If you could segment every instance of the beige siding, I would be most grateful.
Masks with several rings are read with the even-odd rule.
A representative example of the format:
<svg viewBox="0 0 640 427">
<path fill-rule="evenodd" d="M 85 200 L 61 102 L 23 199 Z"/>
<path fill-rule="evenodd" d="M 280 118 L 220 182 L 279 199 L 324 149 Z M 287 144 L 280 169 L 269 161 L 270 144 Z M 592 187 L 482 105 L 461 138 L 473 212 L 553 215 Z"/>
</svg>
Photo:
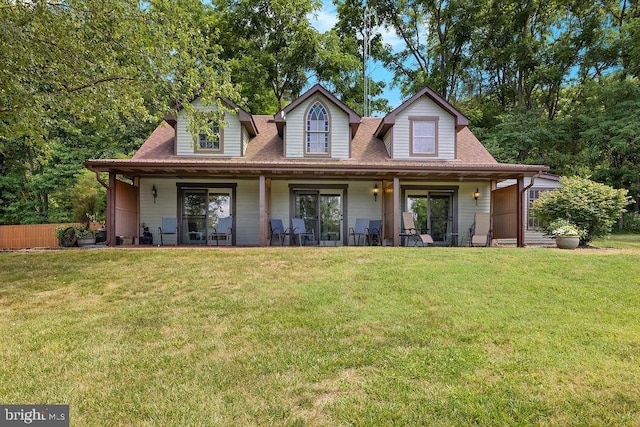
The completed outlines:
<svg viewBox="0 0 640 427">
<path fill-rule="evenodd" d="M 227 124 L 221 131 L 223 138 L 223 151 L 220 153 L 211 152 L 201 153 L 196 153 L 194 149 L 194 137 L 188 129 L 188 118 L 184 110 L 181 110 L 177 116 L 176 145 L 178 155 L 191 156 L 214 157 L 238 157 L 242 155 L 242 127 L 237 114 L 226 112 L 224 117 Z M 192 105 L 200 111 L 215 111 L 215 105 L 203 107 L 198 99 Z"/>
<path fill-rule="evenodd" d="M 313 184 L 321 188 L 323 184 L 329 185 L 348 184 L 347 193 L 348 212 L 344 211 L 347 221 L 347 228 L 354 227 L 356 218 L 382 219 L 382 193 L 375 202 L 372 191 L 375 181 L 370 180 L 356 181 L 332 181 L 302 180 L 298 181 L 280 180 L 273 180 L 271 188 L 271 218 L 282 220 L 286 227 L 290 227 L 290 184 Z M 177 213 L 177 188 L 175 179 L 142 178 L 140 185 L 140 220 L 146 224 L 154 235 L 154 243 L 159 244 L 158 228 L 161 224 L 163 217 L 175 217 Z M 236 222 L 236 244 L 244 246 L 254 246 L 259 244 L 259 181 L 255 180 L 237 180 L 237 186 L 235 218 Z M 489 212 L 490 188 L 487 182 L 437 182 L 436 186 L 458 186 L 458 229 L 462 244 L 468 243 L 468 232 L 473 223 L 475 212 Z M 178 182 L 229 182 L 229 180 L 181 180 Z M 477 187 L 481 194 L 477 207 L 472 195 Z M 158 198 L 154 204 L 151 190 L 154 184 L 158 191 Z M 433 181 L 417 182 L 412 181 L 410 185 L 434 185 Z M 175 236 L 167 236 L 165 244 L 175 243 Z M 378 181 L 378 187 L 382 189 L 382 183 Z"/>
<path fill-rule="evenodd" d="M 243 126 L 242 128 L 242 151 L 241 155 L 244 156 L 246 152 L 250 137 L 248 132 Z"/>
<path fill-rule="evenodd" d="M 356 218 L 368 218 L 371 220 L 382 220 L 382 199 L 380 192 L 376 201 L 374 201 L 373 192 L 373 188 L 376 181 L 349 181 L 348 206 L 349 210 L 348 215 L 348 228 L 355 227 Z M 382 182 L 377 182 L 379 189 L 382 187 Z"/>
<path fill-rule="evenodd" d="M 271 186 L 271 219 L 282 219 L 284 225 L 287 229 L 290 225 L 289 206 L 289 181 L 273 180 Z"/>
<path fill-rule="evenodd" d="M 438 153 L 437 157 L 428 157 L 432 159 L 451 160 L 455 159 L 455 119 L 426 96 L 422 96 L 404 109 L 397 115 L 395 124 L 392 129 L 393 135 L 393 157 L 397 159 L 415 159 L 424 160 L 426 157 L 412 157 L 410 154 L 410 132 L 409 117 L 413 116 L 434 117 L 439 117 L 438 124 Z"/>
<path fill-rule="evenodd" d="M 259 243 L 259 181 L 257 180 L 242 180 L 238 181 L 235 219 L 236 221 L 236 244 L 242 246 L 257 246 Z"/>
<path fill-rule="evenodd" d="M 490 184 L 485 182 L 480 182 L 474 183 L 461 183 L 458 192 L 458 222 L 459 242 L 464 245 L 468 244 L 469 240 L 469 229 L 473 226 L 475 213 L 490 212 Z M 480 195 L 476 205 L 473 195 L 477 187 L 479 189 Z"/>
<path fill-rule="evenodd" d="M 147 225 L 154 236 L 154 244 L 160 244 L 158 229 L 162 222 L 162 217 L 177 217 L 177 179 L 142 178 L 140 185 L 140 220 Z M 238 180 L 237 183 L 235 220 L 236 224 L 236 244 L 243 246 L 258 246 L 259 222 L 259 196 L 259 184 L 257 180 Z M 181 183 L 192 182 L 212 183 L 221 182 L 229 183 L 229 180 L 180 180 Z M 164 237 L 165 244 L 175 244 L 175 235 Z M 154 204 L 151 193 L 154 183 L 159 194 Z"/>
<path fill-rule="evenodd" d="M 348 158 L 350 154 L 350 137 L 349 116 L 322 96 L 315 96 L 297 106 L 296 108 L 288 113 L 286 117 L 285 136 L 285 145 L 286 149 L 285 156 L 291 158 L 299 158 L 304 157 L 305 147 L 305 133 L 306 119 L 305 114 L 310 105 L 319 99 L 326 106 L 329 111 L 330 119 L 330 146 L 332 158 Z"/>
<path fill-rule="evenodd" d="M 392 152 L 393 146 L 392 148 L 393 140 L 393 131 L 391 130 L 385 134 L 383 140 L 388 154 L 391 158 L 393 156 Z"/>
<path fill-rule="evenodd" d="M 142 178 L 140 181 L 140 222 L 149 227 L 149 231 L 153 234 L 154 244 L 160 244 L 159 226 L 161 226 L 163 217 L 170 217 L 175 218 L 177 214 L 177 192 L 176 181 L 173 179 L 149 178 Z M 168 235 L 163 238 L 165 244 L 175 244 L 177 235 Z M 156 187 L 158 196 L 155 202 L 152 196 L 152 188 L 154 184 Z"/>
</svg>

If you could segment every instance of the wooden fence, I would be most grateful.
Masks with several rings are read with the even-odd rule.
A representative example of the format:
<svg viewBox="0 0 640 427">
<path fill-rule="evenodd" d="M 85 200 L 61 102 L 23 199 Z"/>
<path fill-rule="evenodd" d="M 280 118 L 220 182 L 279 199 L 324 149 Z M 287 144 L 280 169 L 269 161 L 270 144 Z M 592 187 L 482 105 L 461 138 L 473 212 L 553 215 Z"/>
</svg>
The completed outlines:
<svg viewBox="0 0 640 427">
<path fill-rule="evenodd" d="M 16 249 L 57 247 L 58 243 L 55 232 L 56 228 L 61 227 L 82 226 L 78 223 L 64 223 L 62 224 L 44 224 L 22 225 L 0 225 L 0 249 Z M 96 229 L 100 228 L 101 224 L 92 224 L 90 228 Z"/>
</svg>

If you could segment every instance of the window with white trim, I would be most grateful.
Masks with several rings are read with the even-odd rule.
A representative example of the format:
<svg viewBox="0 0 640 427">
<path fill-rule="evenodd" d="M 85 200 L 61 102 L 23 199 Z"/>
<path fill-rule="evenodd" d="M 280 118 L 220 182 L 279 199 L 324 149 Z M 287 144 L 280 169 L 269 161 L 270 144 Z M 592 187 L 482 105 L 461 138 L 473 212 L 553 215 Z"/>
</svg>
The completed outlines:
<svg viewBox="0 0 640 427">
<path fill-rule="evenodd" d="M 211 133 L 199 133 L 197 142 L 196 151 L 221 151 L 222 144 L 221 143 L 221 137 L 219 123 L 217 122 L 212 122 L 211 127 Z"/>
<path fill-rule="evenodd" d="M 433 156 L 437 156 L 437 143 L 438 123 L 437 118 L 410 118 L 411 128 L 411 154 L 416 155 Z"/>
<path fill-rule="evenodd" d="M 306 121 L 306 144 L 305 153 L 313 155 L 324 155 L 329 154 L 329 116 L 326 108 L 321 102 L 316 101 L 308 111 Z"/>
</svg>

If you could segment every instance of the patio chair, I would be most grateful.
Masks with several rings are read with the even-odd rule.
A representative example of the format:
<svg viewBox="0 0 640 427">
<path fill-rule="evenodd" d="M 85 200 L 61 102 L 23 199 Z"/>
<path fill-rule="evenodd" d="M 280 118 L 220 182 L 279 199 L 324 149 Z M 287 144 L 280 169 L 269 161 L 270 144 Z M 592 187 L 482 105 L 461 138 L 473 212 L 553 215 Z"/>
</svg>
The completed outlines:
<svg viewBox="0 0 640 427">
<path fill-rule="evenodd" d="M 269 242 L 271 246 L 273 243 L 273 238 L 276 237 L 279 239 L 281 247 L 284 244 L 285 238 L 291 234 L 291 229 L 285 229 L 283 223 L 281 219 L 270 219 L 270 237 Z"/>
<path fill-rule="evenodd" d="M 402 216 L 404 227 L 402 231 L 404 236 L 407 240 L 407 247 L 412 240 L 417 247 L 419 242 L 422 246 L 432 245 L 434 243 L 433 239 L 428 232 L 424 233 L 420 230 L 416 228 L 412 212 L 403 212 Z"/>
<path fill-rule="evenodd" d="M 382 220 L 370 220 L 368 228 L 368 243 L 373 246 L 382 245 Z"/>
<path fill-rule="evenodd" d="M 178 240 L 178 235 L 177 218 L 172 218 L 162 217 L 162 224 L 159 228 L 159 232 L 161 241 L 161 245 L 164 245 L 163 240 L 163 235 L 175 235 L 176 237 L 175 245 L 177 246 Z"/>
<path fill-rule="evenodd" d="M 369 228 L 370 218 L 358 218 L 356 220 L 355 227 L 349 229 L 349 237 L 353 236 L 353 244 L 359 246 L 362 237 L 365 244 L 367 243 Z"/>
<path fill-rule="evenodd" d="M 232 224 L 233 220 L 232 217 L 223 217 L 218 219 L 217 227 L 214 228 L 210 238 L 216 241 L 216 246 L 219 246 L 219 242 L 221 239 L 224 240 L 227 245 L 231 245 L 232 231 Z"/>
<path fill-rule="evenodd" d="M 490 213 L 476 213 L 474 219 L 474 223 L 470 229 L 469 233 L 470 237 L 469 242 L 469 246 L 483 246 L 487 247 L 491 245 L 491 239 L 492 231 L 490 227 Z"/>
<path fill-rule="evenodd" d="M 299 218 L 291 218 L 291 234 L 295 243 L 296 239 L 298 243 L 301 246 L 306 242 L 310 241 L 315 242 L 315 236 L 313 230 L 308 230 L 305 225 L 304 220 Z"/>
</svg>

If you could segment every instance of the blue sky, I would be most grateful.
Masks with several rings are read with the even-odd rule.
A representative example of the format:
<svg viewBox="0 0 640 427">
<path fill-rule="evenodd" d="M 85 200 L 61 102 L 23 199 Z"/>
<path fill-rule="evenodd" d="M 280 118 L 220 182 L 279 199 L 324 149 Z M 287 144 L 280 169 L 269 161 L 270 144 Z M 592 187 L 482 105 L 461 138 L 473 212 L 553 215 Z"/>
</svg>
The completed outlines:
<svg viewBox="0 0 640 427">
<path fill-rule="evenodd" d="M 398 106 L 403 102 L 398 88 L 391 88 L 392 73 L 385 69 L 381 63 L 371 61 L 369 64 L 369 76 L 378 81 L 384 81 L 387 86 L 383 94 L 384 97 L 388 99 L 392 109 Z M 333 27 L 337 20 L 337 15 L 335 5 L 329 0 L 323 0 L 323 8 L 310 18 L 312 25 L 320 32 L 324 32 L 329 30 Z M 402 41 L 394 32 L 385 30 L 381 27 L 376 30 L 382 34 L 384 43 L 389 45 L 394 49 L 402 46 Z M 378 112 L 373 115 L 379 115 Z"/>
</svg>

